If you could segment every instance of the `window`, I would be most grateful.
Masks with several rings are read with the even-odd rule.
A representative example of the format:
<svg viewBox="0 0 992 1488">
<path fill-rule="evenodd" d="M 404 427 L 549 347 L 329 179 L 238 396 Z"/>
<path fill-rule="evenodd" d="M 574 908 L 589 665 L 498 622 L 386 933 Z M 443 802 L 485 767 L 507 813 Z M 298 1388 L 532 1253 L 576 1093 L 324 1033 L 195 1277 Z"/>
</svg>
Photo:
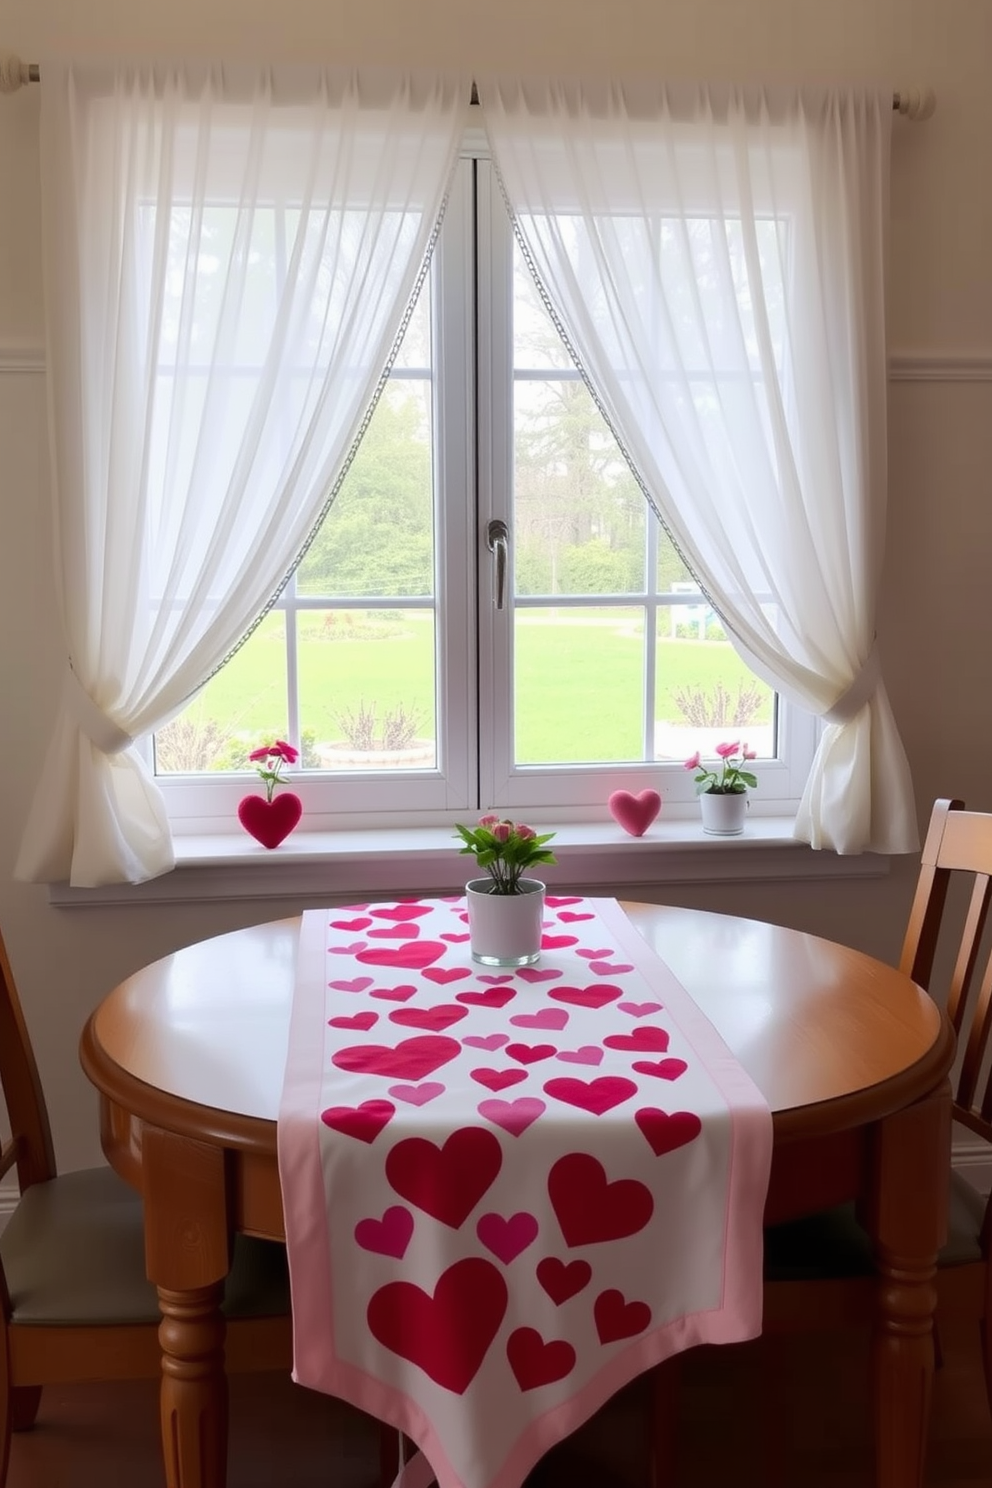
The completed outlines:
<svg viewBox="0 0 992 1488">
<path fill-rule="evenodd" d="M 552 322 L 516 245 L 490 162 L 479 152 L 461 159 L 432 263 L 384 389 L 333 506 L 282 595 L 227 663 L 154 741 L 155 767 L 177 829 L 231 821 L 251 749 L 278 736 L 293 740 L 303 753 L 291 781 L 305 790 L 310 825 L 443 821 L 484 808 L 578 816 L 600 814 L 612 788 L 661 787 L 669 804 L 692 803 L 693 783 L 681 763 L 697 748 L 738 736 L 759 750 L 761 803 L 797 800 L 812 756 L 816 726 L 747 670 L 650 507 Z M 280 260 L 278 220 L 273 223 L 273 262 Z"/>
</svg>

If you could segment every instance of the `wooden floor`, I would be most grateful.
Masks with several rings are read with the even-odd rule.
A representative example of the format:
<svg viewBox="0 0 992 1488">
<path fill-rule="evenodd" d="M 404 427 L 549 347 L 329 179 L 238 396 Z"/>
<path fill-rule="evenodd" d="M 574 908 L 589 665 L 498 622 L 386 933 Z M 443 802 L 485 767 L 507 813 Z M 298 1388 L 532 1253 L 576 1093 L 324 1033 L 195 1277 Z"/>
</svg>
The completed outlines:
<svg viewBox="0 0 992 1488">
<path fill-rule="evenodd" d="M 826 1337 L 817 1343 L 781 1338 L 728 1348 L 695 1350 L 680 1361 L 678 1443 L 673 1449 L 672 1484 L 685 1488 L 871 1488 L 873 1480 L 865 1372 L 867 1344 L 847 1338 Z M 374 1421 L 336 1402 L 296 1387 L 287 1378 L 264 1375 L 232 1379 L 229 1488 L 375 1488 L 378 1471 L 378 1429 Z M 164 1476 L 159 1455 L 156 1385 L 125 1385 L 48 1388 L 35 1429 L 15 1437 L 7 1488 L 163 1488 Z M 992 1488 L 992 1427 L 985 1398 L 978 1341 L 969 1331 L 943 1337 L 944 1361 L 937 1377 L 926 1488 Z M 528 1488 L 647 1488 L 644 1457 L 645 1390 L 635 1384 L 575 1436 L 548 1455 L 528 1480 Z"/>
</svg>

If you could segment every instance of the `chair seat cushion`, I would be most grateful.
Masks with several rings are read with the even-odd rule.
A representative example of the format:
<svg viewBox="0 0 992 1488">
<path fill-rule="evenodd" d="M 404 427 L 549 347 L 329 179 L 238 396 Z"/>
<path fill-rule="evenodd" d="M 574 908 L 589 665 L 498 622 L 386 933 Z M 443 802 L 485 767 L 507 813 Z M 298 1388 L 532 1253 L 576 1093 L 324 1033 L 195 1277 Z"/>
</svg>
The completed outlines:
<svg viewBox="0 0 992 1488">
<path fill-rule="evenodd" d="M 12 1304 L 12 1321 L 18 1325 L 72 1325 L 156 1323 L 160 1317 L 156 1291 L 145 1275 L 142 1199 L 108 1167 L 63 1174 L 24 1192 L 0 1239 L 0 1250 Z M 227 1317 L 270 1316 L 289 1311 L 288 1272 L 283 1244 L 237 1235 L 223 1308 Z"/>
<path fill-rule="evenodd" d="M 853 1204 L 847 1204 L 791 1222 L 767 1228 L 765 1232 L 765 1279 L 771 1281 L 806 1280 L 864 1275 L 874 1271 L 872 1244 L 867 1233 L 857 1221 Z M 951 1176 L 948 1239 L 938 1256 L 939 1267 L 956 1266 L 982 1259 L 979 1240 L 986 1199 L 953 1170 Z"/>
</svg>

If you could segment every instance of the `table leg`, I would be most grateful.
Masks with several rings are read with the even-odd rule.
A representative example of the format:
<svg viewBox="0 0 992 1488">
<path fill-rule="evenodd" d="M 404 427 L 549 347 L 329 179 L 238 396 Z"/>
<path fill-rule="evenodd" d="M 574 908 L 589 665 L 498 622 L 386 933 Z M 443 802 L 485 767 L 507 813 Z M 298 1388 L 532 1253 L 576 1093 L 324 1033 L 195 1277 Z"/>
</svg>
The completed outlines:
<svg viewBox="0 0 992 1488">
<path fill-rule="evenodd" d="M 226 1488 L 228 1403 L 224 1356 L 225 1323 L 221 1310 L 224 1279 L 230 1267 L 231 1242 L 226 1185 L 226 1162 L 223 1150 L 145 1126 L 142 1135 L 142 1169 L 147 1273 L 158 1289 L 162 1318 L 159 1333 L 162 1350 L 161 1421 L 167 1488 Z"/>
<path fill-rule="evenodd" d="M 950 1166 L 950 1098 L 947 1089 L 884 1120 L 877 1128 L 872 1192 L 868 1220 L 875 1244 L 880 1278 L 873 1352 L 876 1488 L 923 1488 L 934 1362 L 933 1315 L 936 1302 L 935 1276 L 937 1252 L 946 1239 Z"/>
</svg>

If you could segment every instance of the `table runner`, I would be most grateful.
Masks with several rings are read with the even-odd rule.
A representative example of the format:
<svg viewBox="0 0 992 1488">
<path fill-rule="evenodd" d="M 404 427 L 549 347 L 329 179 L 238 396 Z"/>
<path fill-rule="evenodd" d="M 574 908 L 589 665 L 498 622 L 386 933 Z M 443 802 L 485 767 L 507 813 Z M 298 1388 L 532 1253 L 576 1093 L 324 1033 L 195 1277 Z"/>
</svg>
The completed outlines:
<svg viewBox="0 0 992 1488">
<path fill-rule="evenodd" d="M 464 898 L 417 900 L 306 912 L 303 921 L 278 1141 L 294 1318 L 294 1380 L 344 1399 L 405 1432 L 421 1448 L 441 1488 L 517 1488 L 542 1453 L 581 1424 L 630 1379 L 682 1348 L 749 1338 L 761 1331 L 762 1217 L 773 1143 L 770 1114 L 760 1093 L 663 961 L 649 948 L 614 900 L 548 895 L 540 963 L 514 971 L 485 971 L 470 960 Z"/>
</svg>

